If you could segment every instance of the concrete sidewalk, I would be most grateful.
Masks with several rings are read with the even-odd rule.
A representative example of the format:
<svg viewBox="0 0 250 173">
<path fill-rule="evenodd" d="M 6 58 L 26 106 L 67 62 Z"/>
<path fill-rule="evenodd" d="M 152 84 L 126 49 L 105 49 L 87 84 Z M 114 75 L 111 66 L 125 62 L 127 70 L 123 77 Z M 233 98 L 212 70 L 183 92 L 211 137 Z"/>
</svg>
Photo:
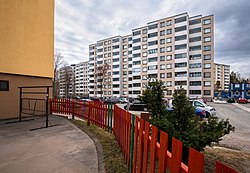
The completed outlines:
<svg viewBox="0 0 250 173">
<path fill-rule="evenodd" d="M 16 123 L 6 124 L 4 123 L 12 121 L 14 120 L 0 121 L 0 172 L 9 173 L 51 173 L 77 173 L 81 172 L 88 173 L 98 173 L 98 160 L 96 148 L 94 142 L 87 135 L 64 118 L 55 116 L 50 116 L 49 121 L 50 119 L 51 124 L 60 124 L 57 126 L 30 131 L 32 129 L 41 127 L 45 119 L 44 117 L 33 117 L 34 121 L 27 121 Z"/>
</svg>

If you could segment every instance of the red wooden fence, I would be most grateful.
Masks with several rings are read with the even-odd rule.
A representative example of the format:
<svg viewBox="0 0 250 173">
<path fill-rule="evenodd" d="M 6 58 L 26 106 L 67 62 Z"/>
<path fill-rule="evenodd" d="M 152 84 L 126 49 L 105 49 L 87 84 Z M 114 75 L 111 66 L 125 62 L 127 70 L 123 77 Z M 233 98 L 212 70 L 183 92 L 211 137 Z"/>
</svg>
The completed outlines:
<svg viewBox="0 0 250 173">
<path fill-rule="evenodd" d="M 113 109 L 109 105 L 98 102 L 90 103 L 86 103 L 68 100 L 69 99 L 51 99 L 50 106 L 51 113 L 71 114 L 80 118 L 82 118 L 100 127 L 108 130 L 111 129 L 116 138 L 119 145 L 131 172 L 145 173 L 146 172 L 155 173 L 153 172 L 165 173 L 167 169 L 172 173 L 204 173 L 204 155 L 191 147 L 189 151 L 189 156 L 188 165 L 182 164 L 182 150 L 183 146 L 182 142 L 174 138 L 172 140 L 172 150 L 168 152 L 168 135 L 166 132 L 160 131 L 154 126 L 152 126 L 147 122 L 137 116 L 133 119 L 131 114 L 115 105 Z M 217 161 L 216 164 L 216 173 L 238 173 L 235 170 Z M 157 142 L 158 132 L 160 135 L 160 143 Z M 131 127 L 133 123 L 135 127 Z"/>
</svg>

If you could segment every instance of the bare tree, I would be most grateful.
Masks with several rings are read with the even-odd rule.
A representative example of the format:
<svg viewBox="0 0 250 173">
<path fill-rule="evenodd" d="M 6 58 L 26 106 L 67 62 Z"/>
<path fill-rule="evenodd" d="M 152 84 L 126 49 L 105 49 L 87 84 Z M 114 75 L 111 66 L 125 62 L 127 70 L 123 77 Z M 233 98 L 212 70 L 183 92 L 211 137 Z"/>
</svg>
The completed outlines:
<svg viewBox="0 0 250 173">
<path fill-rule="evenodd" d="M 95 81 L 97 89 L 99 95 L 100 94 L 102 98 L 103 96 L 103 91 L 104 85 L 106 85 L 110 83 L 110 75 L 108 75 L 108 71 L 110 67 L 110 65 L 106 63 L 105 63 L 101 65 L 96 67 L 95 72 Z M 100 93 L 98 90 L 98 89 L 100 89 Z"/>
<path fill-rule="evenodd" d="M 57 98 L 59 94 L 59 75 L 58 68 L 62 65 L 63 61 L 63 55 L 62 57 L 61 53 L 59 53 L 55 55 L 54 58 L 54 71 L 53 86 L 53 98 Z"/>
</svg>

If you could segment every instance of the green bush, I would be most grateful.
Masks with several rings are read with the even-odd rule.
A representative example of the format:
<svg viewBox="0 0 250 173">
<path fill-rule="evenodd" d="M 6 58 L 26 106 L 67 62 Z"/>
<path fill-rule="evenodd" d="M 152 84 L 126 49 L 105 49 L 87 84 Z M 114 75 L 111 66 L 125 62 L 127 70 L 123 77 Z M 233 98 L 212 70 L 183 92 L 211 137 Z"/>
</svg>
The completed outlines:
<svg viewBox="0 0 250 173">
<path fill-rule="evenodd" d="M 183 142 L 183 158 L 185 162 L 188 156 L 188 152 L 189 146 L 201 152 L 208 144 L 210 146 L 213 142 L 218 143 L 224 135 L 229 134 L 234 128 L 229 122 L 228 120 L 219 120 L 216 116 L 211 116 L 207 119 L 202 119 L 196 115 L 193 107 L 186 96 L 185 91 L 183 88 L 176 90 L 173 95 L 173 111 L 171 112 L 166 111 L 166 107 L 165 107 L 163 102 L 164 90 L 163 81 L 157 81 L 153 82 L 149 82 L 147 88 L 140 97 L 141 101 L 146 104 L 148 109 L 151 116 L 151 124 L 168 133 L 170 138 L 174 137 Z M 169 144 L 171 145 L 171 139 Z"/>
</svg>

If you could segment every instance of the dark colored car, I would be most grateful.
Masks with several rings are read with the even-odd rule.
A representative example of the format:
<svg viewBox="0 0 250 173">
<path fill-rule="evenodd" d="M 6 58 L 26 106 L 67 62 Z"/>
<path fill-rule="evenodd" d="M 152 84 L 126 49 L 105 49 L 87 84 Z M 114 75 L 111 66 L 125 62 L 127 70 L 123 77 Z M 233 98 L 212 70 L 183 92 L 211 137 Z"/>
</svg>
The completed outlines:
<svg viewBox="0 0 250 173">
<path fill-rule="evenodd" d="M 135 103 L 130 103 L 129 110 L 139 111 L 143 111 L 147 112 L 148 110 L 146 107 L 146 105 L 139 102 L 133 102 Z M 126 106 L 125 104 L 124 109 L 127 110 L 127 105 Z"/>
<path fill-rule="evenodd" d="M 227 101 L 229 103 L 235 103 L 235 99 L 233 98 L 228 98 Z"/>
<path fill-rule="evenodd" d="M 195 114 L 201 118 L 205 118 L 206 117 L 206 113 L 204 109 L 199 107 L 196 107 L 195 110 Z M 173 108 L 167 108 L 168 113 L 169 112 L 173 112 Z"/>
<path fill-rule="evenodd" d="M 236 101 L 239 103 L 246 103 L 244 104 L 248 103 L 248 100 L 245 98 L 240 98 Z"/>
</svg>

